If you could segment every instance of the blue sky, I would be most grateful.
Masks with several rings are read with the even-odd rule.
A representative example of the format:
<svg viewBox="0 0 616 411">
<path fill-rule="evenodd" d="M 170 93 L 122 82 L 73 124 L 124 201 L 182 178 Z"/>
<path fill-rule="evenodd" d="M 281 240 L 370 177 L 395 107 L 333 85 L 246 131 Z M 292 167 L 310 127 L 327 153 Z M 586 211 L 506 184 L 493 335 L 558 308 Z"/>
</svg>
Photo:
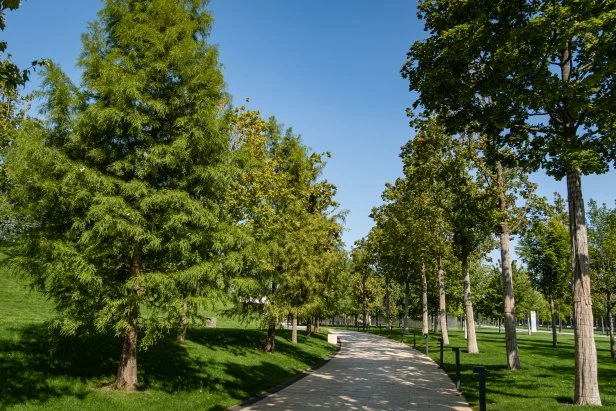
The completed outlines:
<svg viewBox="0 0 616 411">
<path fill-rule="evenodd" d="M 398 156 L 400 148 L 412 135 L 404 109 L 412 104 L 413 98 L 399 72 L 411 43 L 424 37 L 423 24 L 416 19 L 416 0 L 389 0 L 377 2 L 372 0 L 211 0 L 209 7 L 215 19 L 210 41 L 218 45 L 228 90 L 234 97 L 235 105 L 245 104 L 245 99 L 250 98 L 249 108 L 259 110 L 266 116 L 273 115 L 303 137 L 303 142 L 317 152 L 331 151 L 332 155 L 323 176 L 338 187 L 337 199 L 348 213 L 344 238 L 348 246 L 368 233 L 373 221 L 367 216 L 373 206 L 380 204 L 380 195 L 386 182 L 391 182 L 401 174 L 401 163 Z M 20 9 L 7 14 L 7 28 L 2 35 L 15 62 L 22 66 L 37 58 L 50 58 L 59 63 L 75 82 L 79 83 L 79 72 L 75 65 L 81 46 L 80 36 L 87 28 L 87 22 L 93 20 L 102 3 L 97 0 L 24 0 Z M 605 175 L 584 177 L 583 182 L 584 197 L 613 207 L 616 196 L 616 172 Z M 539 185 L 539 194 L 551 197 L 555 190 L 566 196 L 566 184 L 537 173 L 532 177 Z M 29 88 L 36 87 L 38 80 L 34 75 Z"/>
</svg>

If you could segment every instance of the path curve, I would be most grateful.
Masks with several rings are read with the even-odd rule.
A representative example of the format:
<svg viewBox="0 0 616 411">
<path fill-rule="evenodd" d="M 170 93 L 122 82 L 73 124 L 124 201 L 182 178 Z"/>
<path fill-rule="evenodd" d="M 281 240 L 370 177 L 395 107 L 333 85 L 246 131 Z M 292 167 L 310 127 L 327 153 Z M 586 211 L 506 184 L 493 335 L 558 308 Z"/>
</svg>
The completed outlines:
<svg viewBox="0 0 616 411">
<path fill-rule="evenodd" d="M 471 411 L 469 405 L 446 374 L 426 355 L 399 342 L 375 335 L 350 331 L 332 330 L 342 342 L 340 352 L 325 365 L 285 388 L 258 401 L 242 410 L 286 410 L 299 411 L 317 408 L 331 410 L 448 410 Z"/>
</svg>

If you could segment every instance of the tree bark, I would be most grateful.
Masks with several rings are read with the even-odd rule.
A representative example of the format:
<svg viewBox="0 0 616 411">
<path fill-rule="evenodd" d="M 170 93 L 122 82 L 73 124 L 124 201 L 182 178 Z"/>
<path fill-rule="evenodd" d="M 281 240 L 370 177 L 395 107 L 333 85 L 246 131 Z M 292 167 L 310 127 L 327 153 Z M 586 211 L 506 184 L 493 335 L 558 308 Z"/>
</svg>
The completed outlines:
<svg viewBox="0 0 616 411">
<path fill-rule="evenodd" d="M 318 316 L 317 316 L 315 317 L 314 318 L 314 334 L 317 335 L 319 334 L 320 328 L 319 322 L 320 320 Z"/>
<path fill-rule="evenodd" d="M 188 326 L 188 299 L 185 295 L 182 302 L 182 313 L 180 319 L 179 329 L 178 336 L 178 341 L 182 343 L 185 341 L 186 334 Z"/>
<path fill-rule="evenodd" d="M 601 406 L 597 372 L 597 355 L 594 337 L 590 272 L 585 215 L 581 184 L 581 171 L 577 169 L 568 173 L 567 178 L 570 235 L 571 239 L 573 277 L 574 281 L 573 292 L 575 355 L 575 379 L 574 402 L 581 405 Z"/>
<path fill-rule="evenodd" d="M 295 313 L 293 314 L 292 315 L 292 324 L 291 343 L 293 344 L 297 344 L 297 333 L 298 329 L 297 324 L 297 314 Z"/>
<path fill-rule="evenodd" d="M 445 293 L 444 272 L 442 265 L 442 259 L 440 255 L 437 260 L 438 270 L 439 292 L 439 313 L 441 329 L 441 336 L 444 345 L 449 345 L 447 322 L 446 297 Z"/>
<path fill-rule="evenodd" d="M 462 259 L 463 292 L 464 293 L 463 297 L 466 320 L 467 350 L 469 354 L 474 354 L 479 353 L 476 337 L 474 319 L 471 288 L 470 275 L 468 263 L 468 256 L 464 256 Z"/>
<path fill-rule="evenodd" d="M 610 350 L 612 359 L 616 359 L 616 345 L 614 337 L 614 325 L 611 300 L 612 298 L 612 293 L 608 291 L 607 296 L 607 301 L 606 305 L 607 309 L 607 313 L 606 313 L 608 325 L 608 330 L 610 341 Z"/>
<path fill-rule="evenodd" d="M 308 337 L 309 336 L 312 334 L 312 318 L 308 316 L 307 321 L 305 333 Z"/>
<path fill-rule="evenodd" d="M 392 327 L 391 315 L 390 304 L 390 289 L 389 284 L 388 282 L 385 295 L 385 299 L 386 327 L 387 331 L 391 331 Z"/>
<path fill-rule="evenodd" d="M 508 222 L 508 212 L 505 189 L 504 173 L 502 165 L 500 161 L 496 161 L 497 181 L 499 200 L 499 207 L 501 216 L 500 233 L 501 265 L 501 271 L 503 283 L 504 313 L 504 321 L 507 361 L 507 367 L 511 370 L 517 370 L 521 367 L 517 342 L 516 325 L 515 304 L 511 262 L 510 253 L 510 236 Z"/>
<path fill-rule="evenodd" d="M 405 283 L 404 306 L 404 307 L 403 330 L 405 334 L 407 334 L 409 329 L 409 320 L 410 300 L 409 302 L 410 296 L 410 284 L 408 280 Z"/>
<path fill-rule="evenodd" d="M 276 348 L 276 342 L 275 340 L 277 324 L 276 318 L 269 318 L 268 323 L 268 329 L 267 333 L 265 346 L 264 351 L 267 352 L 275 352 Z"/>
<path fill-rule="evenodd" d="M 425 263 L 422 262 L 421 269 L 422 293 L 422 334 L 425 335 L 429 334 L 429 326 L 428 305 L 428 298 L 427 279 L 426 272 Z"/>
<path fill-rule="evenodd" d="M 137 325 L 139 314 L 138 295 L 140 288 L 138 285 L 134 285 L 131 290 L 130 305 L 125 319 L 128 325 L 128 327 L 123 336 L 123 342 L 120 363 L 118 369 L 114 388 L 127 391 L 136 391 L 138 382 L 137 353 L 138 332 Z M 141 266 L 141 251 L 139 243 L 135 238 L 133 245 L 133 254 L 130 267 L 130 275 L 132 279 L 140 274 Z"/>
<path fill-rule="evenodd" d="M 558 343 L 557 342 L 557 314 L 556 310 L 553 296 L 549 296 L 549 304 L 551 316 L 552 339 L 553 341 L 553 348 L 557 348 Z"/>
</svg>

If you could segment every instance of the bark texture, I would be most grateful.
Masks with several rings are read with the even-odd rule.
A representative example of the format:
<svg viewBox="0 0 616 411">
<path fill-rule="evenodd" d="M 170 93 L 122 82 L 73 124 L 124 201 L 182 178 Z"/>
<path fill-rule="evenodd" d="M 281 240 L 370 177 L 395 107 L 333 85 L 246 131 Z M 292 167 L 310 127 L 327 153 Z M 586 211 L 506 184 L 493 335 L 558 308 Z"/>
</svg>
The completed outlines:
<svg viewBox="0 0 616 411">
<path fill-rule="evenodd" d="M 409 329 L 409 320 L 410 300 L 409 302 L 410 296 L 410 285 L 409 280 L 405 281 L 404 303 L 404 307 L 403 330 L 406 335 L 407 334 Z"/>
<path fill-rule="evenodd" d="M 574 281 L 573 292 L 575 355 L 575 379 L 574 402 L 581 405 L 590 405 L 601 406 L 599 391 L 597 371 L 597 355 L 594 337 L 589 256 L 588 255 L 587 232 L 585 221 L 585 214 L 581 188 L 581 170 L 574 170 L 567 175 L 568 204 L 569 208 L 569 221 L 571 240 L 573 277 Z"/>
<path fill-rule="evenodd" d="M 616 346 L 614 336 L 614 326 L 613 315 L 612 310 L 613 310 L 611 301 L 612 295 L 609 291 L 607 294 L 606 312 L 607 311 L 606 315 L 608 324 L 608 330 L 610 341 L 610 350 L 612 359 L 616 359 Z"/>
<path fill-rule="evenodd" d="M 469 354 L 474 354 L 479 353 L 476 337 L 472 299 L 470 276 L 468 261 L 468 257 L 464 257 L 462 260 L 463 292 L 463 297 L 466 322 L 467 344 L 467 350 Z"/>
<path fill-rule="evenodd" d="M 298 315 L 294 314 L 292 316 L 292 327 L 291 340 L 292 344 L 297 344 L 297 333 L 298 329 L 297 322 L 297 316 Z"/>
<path fill-rule="evenodd" d="M 126 320 L 128 324 L 128 328 L 124 334 L 120 362 L 117 373 L 114 388 L 127 391 L 136 391 L 138 382 L 137 353 L 137 344 L 138 340 L 137 327 L 137 323 L 139 315 L 139 306 L 137 300 L 137 296 L 139 292 L 139 285 L 134 285 L 131 291 L 132 297 L 129 303 L 130 307 L 127 311 Z M 131 277 L 135 277 L 140 274 L 141 266 L 141 252 L 138 240 L 135 239 L 133 247 L 133 255 L 130 266 L 130 273 Z"/>
<path fill-rule="evenodd" d="M 439 256 L 437 260 L 438 268 L 439 296 L 439 314 L 441 330 L 441 335 L 443 340 L 443 344 L 449 345 L 447 322 L 446 297 L 445 293 L 444 272 L 442 265 L 442 260 Z"/>
<path fill-rule="evenodd" d="M 427 279 L 426 272 L 425 263 L 422 263 L 421 270 L 422 292 L 422 334 L 426 336 L 429 332 L 429 325 L 428 304 L 428 298 Z"/>
<path fill-rule="evenodd" d="M 506 344 L 507 364 L 508 369 L 513 370 L 517 370 L 521 367 L 517 342 L 515 304 L 511 262 L 510 253 L 510 237 L 508 221 L 508 212 L 505 191 L 504 171 L 501 162 L 497 160 L 496 164 L 498 192 L 499 194 L 499 207 L 501 216 L 500 233 L 501 265 L 501 271 L 503 283 L 504 313 L 504 323 Z"/>
<path fill-rule="evenodd" d="M 182 303 L 182 314 L 180 318 L 179 330 L 178 335 L 178 342 L 185 342 L 186 334 L 188 326 L 188 301 L 187 297 L 184 297 Z"/>
<path fill-rule="evenodd" d="M 275 318 L 270 318 L 268 321 L 268 330 L 266 338 L 266 341 L 264 349 L 265 352 L 275 352 L 276 348 L 276 343 L 275 339 L 276 333 L 277 322 Z"/>
<path fill-rule="evenodd" d="M 551 315 L 551 320 L 552 336 L 553 348 L 557 348 L 558 343 L 557 340 L 558 340 L 557 333 L 557 314 L 553 297 L 551 295 L 549 298 L 549 303 Z"/>
</svg>

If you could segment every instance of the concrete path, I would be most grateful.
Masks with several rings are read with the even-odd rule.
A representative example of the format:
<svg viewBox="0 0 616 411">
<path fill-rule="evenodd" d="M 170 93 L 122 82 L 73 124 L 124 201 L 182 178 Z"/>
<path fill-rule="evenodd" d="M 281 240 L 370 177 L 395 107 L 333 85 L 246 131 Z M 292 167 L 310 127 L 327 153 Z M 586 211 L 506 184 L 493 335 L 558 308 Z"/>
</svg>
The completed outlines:
<svg viewBox="0 0 616 411">
<path fill-rule="evenodd" d="M 289 410 L 293 411 L 310 410 L 317 408 L 331 410 L 448 410 L 472 411 L 447 375 L 427 356 L 396 341 L 369 334 L 350 331 L 332 331 L 337 334 L 342 343 L 340 352 L 330 361 L 322 367 L 287 387 L 243 409 L 248 410 Z"/>
</svg>

